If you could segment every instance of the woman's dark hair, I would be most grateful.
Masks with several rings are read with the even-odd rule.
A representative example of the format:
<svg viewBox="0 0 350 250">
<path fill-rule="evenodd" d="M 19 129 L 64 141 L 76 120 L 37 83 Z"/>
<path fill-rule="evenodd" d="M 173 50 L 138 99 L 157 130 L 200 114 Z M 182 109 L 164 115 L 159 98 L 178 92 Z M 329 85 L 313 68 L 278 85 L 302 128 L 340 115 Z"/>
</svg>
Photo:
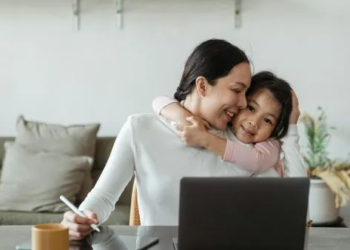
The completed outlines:
<svg viewBox="0 0 350 250">
<path fill-rule="evenodd" d="M 182 101 L 190 94 L 191 94 L 195 86 L 196 78 L 200 76 L 205 77 L 209 84 L 215 85 L 216 80 L 227 75 L 231 71 L 233 67 L 243 62 L 250 63 L 245 53 L 241 49 L 224 40 L 216 39 L 210 39 L 198 45 L 191 54 L 187 60 L 185 66 L 180 83 L 174 96 L 178 101 Z"/>
<path fill-rule="evenodd" d="M 282 138 L 287 134 L 289 125 L 289 119 L 292 109 L 292 97 L 290 84 L 283 79 L 279 78 L 272 73 L 267 71 L 263 71 L 253 75 L 250 88 L 247 91 L 247 97 L 251 96 L 261 90 L 265 89 L 270 91 L 274 97 L 281 105 L 281 113 L 277 121 L 277 125 L 272 133 L 270 137 L 278 139 Z"/>
</svg>

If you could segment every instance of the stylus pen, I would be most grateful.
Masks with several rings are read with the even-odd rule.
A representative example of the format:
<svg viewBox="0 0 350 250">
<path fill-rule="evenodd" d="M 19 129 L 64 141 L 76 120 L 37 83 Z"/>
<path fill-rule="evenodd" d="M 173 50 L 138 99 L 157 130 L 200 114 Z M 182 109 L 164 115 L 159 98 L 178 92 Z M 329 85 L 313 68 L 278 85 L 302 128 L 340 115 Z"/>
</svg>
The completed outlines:
<svg viewBox="0 0 350 250">
<path fill-rule="evenodd" d="M 77 208 L 66 198 L 62 195 L 61 194 L 60 198 L 71 210 L 77 214 L 82 217 L 88 218 L 83 212 L 78 210 L 78 208 Z M 100 230 L 97 225 L 93 224 L 90 224 L 90 225 L 95 231 L 100 232 Z"/>
<path fill-rule="evenodd" d="M 154 240 L 153 242 L 151 242 L 148 244 L 142 247 L 137 249 L 138 250 L 146 250 L 150 248 L 159 243 L 159 239 Z"/>
</svg>

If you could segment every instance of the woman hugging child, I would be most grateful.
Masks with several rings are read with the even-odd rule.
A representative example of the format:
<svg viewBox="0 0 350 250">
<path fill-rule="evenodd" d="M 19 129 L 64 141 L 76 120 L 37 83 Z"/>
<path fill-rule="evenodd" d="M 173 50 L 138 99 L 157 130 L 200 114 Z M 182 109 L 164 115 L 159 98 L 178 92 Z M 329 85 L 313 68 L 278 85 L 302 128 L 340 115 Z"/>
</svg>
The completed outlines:
<svg viewBox="0 0 350 250">
<path fill-rule="evenodd" d="M 296 125 L 300 114 L 298 106 L 298 101 L 289 84 L 284 80 L 269 72 L 264 71 L 256 74 L 252 78 L 251 85 L 246 94 L 247 98 L 247 105 L 235 115 L 227 110 L 226 113 L 235 137 L 232 141 L 224 139 L 214 134 L 209 132 L 210 126 L 205 120 L 195 117 L 181 105 L 181 97 L 175 96 L 178 99 L 173 99 L 165 96 L 157 97 L 153 102 L 153 108 L 157 114 L 159 114 L 174 122 L 179 136 L 189 146 L 206 148 L 221 157 L 224 161 L 235 163 L 240 167 L 245 169 L 253 174 L 259 173 L 273 167 L 279 172 L 280 176 L 288 176 L 283 167 L 280 160 L 281 144 L 285 140 L 289 140 L 295 145 L 283 149 L 290 155 L 292 161 L 294 156 L 300 158 L 300 154 L 294 154 L 295 150 L 300 150 L 298 142 L 299 138 Z M 306 168 L 293 171 L 298 176 L 306 176 Z M 295 159 L 299 161 L 302 159 Z"/>
</svg>

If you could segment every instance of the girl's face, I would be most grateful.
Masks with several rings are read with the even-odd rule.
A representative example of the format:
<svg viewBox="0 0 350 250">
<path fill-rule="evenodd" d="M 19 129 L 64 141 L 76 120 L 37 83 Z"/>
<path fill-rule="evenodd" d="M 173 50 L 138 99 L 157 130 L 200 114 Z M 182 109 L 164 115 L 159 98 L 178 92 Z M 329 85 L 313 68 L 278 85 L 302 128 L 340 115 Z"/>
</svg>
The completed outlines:
<svg viewBox="0 0 350 250">
<path fill-rule="evenodd" d="M 263 89 L 248 97 L 247 98 L 247 107 L 239 112 L 233 119 L 233 128 L 236 136 L 238 140 L 246 144 L 255 143 L 261 142 L 267 140 L 271 135 L 277 125 L 277 122 L 281 114 L 281 105 L 274 97 L 272 93 L 269 90 Z"/>
<path fill-rule="evenodd" d="M 248 63 L 240 63 L 231 70 L 228 75 L 217 80 L 214 86 L 206 84 L 206 88 L 201 95 L 201 103 L 199 109 L 199 116 L 210 123 L 212 127 L 221 130 L 227 129 L 227 124 L 232 120 L 232 116 L 236 115 L 240 109 L 245 108 L 247 103 L 245 94 L 250 85 L 251 77 L 251 71 Z"/>
</svg>

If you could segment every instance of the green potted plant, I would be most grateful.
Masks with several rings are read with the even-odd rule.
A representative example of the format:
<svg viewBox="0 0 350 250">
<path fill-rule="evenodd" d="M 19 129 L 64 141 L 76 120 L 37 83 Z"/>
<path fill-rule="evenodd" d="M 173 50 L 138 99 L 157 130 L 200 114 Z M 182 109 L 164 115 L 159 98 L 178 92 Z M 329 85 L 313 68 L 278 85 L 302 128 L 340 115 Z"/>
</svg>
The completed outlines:
<svg viewBox="0 0 350 250">
<path fill-rule="evenodd" d="M 350 179 L 347 172 L 350 168 L 350 164 L 345 162 L 339 162 L 333 161 L 329 158 L 329 154 L 327 148 L 330 138 L 330 131 L 336 128 L 327 125 L 327 119 L 325 110 L 320 107 L 317 108 L 318 113 L 316 117 L 306 114 L 303 115 L 300 120 L 305 129 L 306 145 L 306 149 L 303 155 L 305 163 L 308 168 L 309 177 L 311 178 L 311 183 L 309 201 L 309 207 L 310 219 L 315 223 L 329 223 L 337 220 L 339 215 L 339 207 L 345 205 L 350 198 Z"/>
</svg>

